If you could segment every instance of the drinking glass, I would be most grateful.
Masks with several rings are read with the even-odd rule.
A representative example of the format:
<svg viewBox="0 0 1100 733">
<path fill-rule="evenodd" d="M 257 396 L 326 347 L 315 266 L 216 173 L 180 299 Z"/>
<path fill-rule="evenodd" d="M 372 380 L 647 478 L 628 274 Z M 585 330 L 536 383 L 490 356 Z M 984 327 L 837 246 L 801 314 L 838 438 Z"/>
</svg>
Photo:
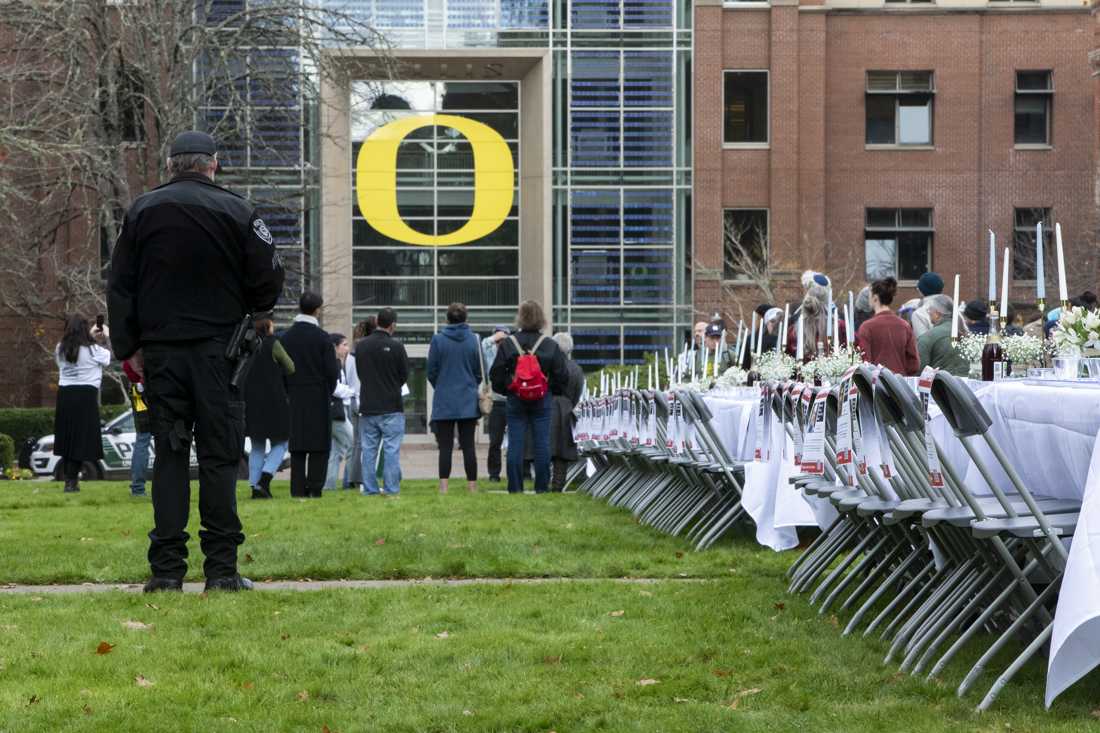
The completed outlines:
<svg viewBox="0 0 1100 733">
<path fill-rule="evenodd" d="M 1054 375 L 1056 379 L 1065 380 L 1073 380 L 1077 379 L 1080 359 L 1078 356 L 1057 356 L 1053 358 Z"/>
</svg>

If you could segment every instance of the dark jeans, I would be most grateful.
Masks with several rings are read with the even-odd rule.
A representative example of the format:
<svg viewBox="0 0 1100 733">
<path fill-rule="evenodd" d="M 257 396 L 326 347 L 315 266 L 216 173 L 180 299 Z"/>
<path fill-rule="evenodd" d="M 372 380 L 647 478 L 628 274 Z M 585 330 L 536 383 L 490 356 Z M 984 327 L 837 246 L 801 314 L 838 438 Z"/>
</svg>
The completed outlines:
<svg viewBox="0 0 1100 733">
<path fill-rule="evenodd" d="M 533 441 L 535 488 L 536 493 L 548 492 L 550 473 L 550 452 L 549 437 L 552 403 L 552 398 L 549 393 L 539 402 L 527 402 L 513 396 L 507 397 L 507 426 L 509 442 L 507 456 L 508 493 L 523 492 L 525 445 L 528 438 Z"/>
<path fill-rule="evenodd" d="M 440 479 L 449 479 L 451 472 L 454 435 L 457 426 L 459 445 L 463 455 L 463 462 L 467 481 L 477 481 L 477 459 L 474 441 L 478 417 L 460 420 L 440 420 L 434 422 L 435 432 L 439 448 L 438 470 Z"/>
<path fill-rule="evenodd" d="M 290 493 L 292 497 L 321 497 L 328 470 L 329 451 L 307 452 L 291 451 L 291 476 Z"/>
<path fill-rule="evenodd" d="M 487 469 L 489 478 L 493 480 L 499 480 L 501 475 L 501 451 L 507 423 L 506 402 L 502 401 L 494 401 L 492 410 L 488 418 L 489 450 L 488 448 Z"/>
<path fill-rule="evenodd" d="M 189 477 L 192 433 L 199 467 L 200 546 L 205 557 L 204 572 L 208 579 L 234 576 L 237 571 L 237 547 L 245 541 L 236 505 L 236 478 L 244 441 L 244 403 L 231 394 L 228 383 L 233 365 L 224 357 L 226 340 L 213 338 L 189 342 L 150 344 L 144 347 L 145 381 L 155 448 L 152 493 L 155 528 L 148 534 L 151 542 L 148 557 L 154 577 L 182 579 L 186 572 L 190 488 Z"/>
</svg>

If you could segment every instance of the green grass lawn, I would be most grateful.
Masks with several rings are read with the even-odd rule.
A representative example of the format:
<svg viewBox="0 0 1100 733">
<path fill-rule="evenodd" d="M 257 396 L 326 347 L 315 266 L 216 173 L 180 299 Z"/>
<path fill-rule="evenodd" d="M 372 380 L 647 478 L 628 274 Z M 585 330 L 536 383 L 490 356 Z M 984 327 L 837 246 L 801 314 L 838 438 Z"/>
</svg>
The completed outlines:
<svg viewBox="0 0 1100 733">
<path fill-rule="evenodd" d="M 0 595 L 0 731 L 559 731 L 1096 731 L 1100 702 L 1100 676 L 1092 675 L 1065 694 L 1048 714 L 1041 705 L 1045 664 L 1033 663 L 1007 688 L 990 714 L 972 712 L 985 688 L 959 701 L 953 691 L 968 665 L 953 662 L 942 682 L 928 684 L 880 663 L 887 647 L 877 640 L 840 638 L 843 618 L 820 618 L 805 598 L 787 596 L 782 574 L 795 555 L 771 553 L 742 537 L 701 555 L 634 523 L 628 516 L 582 496 L 434 495 L 427 483 L 411 483 L 398 501 L 336 495 L 311 502 L 240 502 L 253 559 L 243 567 L 257 577 L 581 576 L 608 579 L 560 583 L 201 595 L 80 594 Z M 89 485 L 79 497 L 63 496 L 53 484 L 0 484 L 0 580 L 142 580 L 149 503 L 129 499 L 124 484 Z M 625 584 L 609 579 L 623 575 L 669 578 L 650 584 Z M 682 582 L 680 573 L 707 580 Z"/>
</svg>

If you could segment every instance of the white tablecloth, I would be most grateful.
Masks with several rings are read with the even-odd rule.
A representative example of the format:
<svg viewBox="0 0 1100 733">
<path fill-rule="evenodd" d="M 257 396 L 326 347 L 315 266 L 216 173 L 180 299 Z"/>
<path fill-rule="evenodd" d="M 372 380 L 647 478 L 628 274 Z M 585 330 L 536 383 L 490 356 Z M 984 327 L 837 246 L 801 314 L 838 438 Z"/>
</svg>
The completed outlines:
<svg viewBox="0 0 1100 733">
<path fill-rule="evenodd" d="M 1057 606 L 1048 665 L 1046 704 L 1100 663 L 1100 383 L 1043 383 L 1007 381 L 994 383 L 969 383 L 992 420 L 991 432 L 1026 485 L 1035 494 L 1082 501 L 1081 515 L 1072 543 Z M 743 504 L 757 525 L 757 541 L 778 551 L 797 546 L 796 526 L 803 525 L 827 526 L 831 516 L 808 503 L 786 480 L 793 471 L 793 449 L 777 422 L 772 420 L 772 461 L 747 463 Z M 755 419 L 759 396 L 754 389 L 727 393 L 713 392 L 706 396 L 716 430 L 734 459 L 751 460 L 756 437 Z M 930 414 L 933 430 L 949 459 L 973 492 L 987 494 L 991 490 L 933 402 Z M 981 438 L 972 443 L 1000 489 L 1015 491 Z M 781 441 L 788 441 L 787 459 L 782 459 Z"/>
<path fill-rule="evenodd" d="M 788 480 L 790 475 L 796 472 L 793 462 L 793 445 L 777 420 L 772 420 L 770 433 L 772 461 L 752 462 L 756 440 L 756 425 L 759 396 L 758 389 L 743 389 L 710 392 L 704 397 L 712 415 L 712 425 L 733 459 L 746 461 L 742 505 L 756 523 L 756 538 L 759 543 L 777 551 L 792 549 L 798 545 L 797 526 L 828 526 L 836 515 L 831 505 L 812 506 Z M 786 459 L 781 458 L 784 441 L 787 447 Z"/>
</svg>

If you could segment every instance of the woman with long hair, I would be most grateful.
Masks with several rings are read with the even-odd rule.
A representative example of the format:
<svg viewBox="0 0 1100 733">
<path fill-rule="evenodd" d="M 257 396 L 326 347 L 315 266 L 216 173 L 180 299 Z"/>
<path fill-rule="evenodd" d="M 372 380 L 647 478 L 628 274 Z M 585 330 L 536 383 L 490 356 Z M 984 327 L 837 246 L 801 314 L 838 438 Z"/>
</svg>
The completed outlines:
<svg viewBox="0 0 1100 733">
<path fill-rule="evenodd" d="M 798 329 L 802 329 L 803 357 L 804 363 L 818 357 L 818 347 L 820 343 L 822 354 L 831 354 L 833 338 L 830 338 L 828 325 L 829 319 L 827 293 L 823 287 L 813 286 L 804 297 L 798 310 L 799 315 L 796 321 L 789 327 L 786 339 L 786 351 L 793 356 L 797 356 Z M 840 343 L 846 343 L 846 323 L 841 319 L 838 323 Z"/>
<path fill-rule="evenodd" d="M 111 352 L 105 347 L 108 337 L 107 328 L 99 326 L 92 330 L 84 317 L 74 314 L 66 318 L 63 335 L 55 350 L 55 359 L 59 369 L 59 385 L 55 415 L 53 453 L 61 457 L 65 493 L 79 492 L 80 469 L 86 464 L 93 464 L 103 458 L 99 404 L 99 396 L 103 367 L 111 362 Z"/>
<path fill-rule="evenodd" d="M 549 492 L 550 474 L 550 430 L 552 395 L 563 393 L 568 381 L 568 373 L 565 357 L 556 342 L 542 333 L 547 324 L 543 309 L 536 301 L 528 300 L 519 305 L 516 321 L 517 332 L 501 341 L 493 364 L 490 370 L 490 380 L 494 391 L 507 395 L 506 408 L 508 445 L 506 461 L 509 493 L 523 493 L 525 446 L 529 436 L 533 442 L 536 494 Z M 542 376 L 549 385 L 543 397 L 535 399 L 526 391 L 520 393 L 512 388 L 520 355 L 535 355 Z"/>
<path fill-rule="evenodd" d="M 909 323 L 893 313 L 890 307 L 897 292 L 897 282 L 892 276 L 873 281 L 870 287 L 870 303 L 875 314 L 862 324 L 856 335 L 856 345 L 862 350 L 864 361 L 885 366 L 897 374 L 905 376 L 916 376 L 920 370 L 920 364 L 915 336 Z"/>
</svg>

